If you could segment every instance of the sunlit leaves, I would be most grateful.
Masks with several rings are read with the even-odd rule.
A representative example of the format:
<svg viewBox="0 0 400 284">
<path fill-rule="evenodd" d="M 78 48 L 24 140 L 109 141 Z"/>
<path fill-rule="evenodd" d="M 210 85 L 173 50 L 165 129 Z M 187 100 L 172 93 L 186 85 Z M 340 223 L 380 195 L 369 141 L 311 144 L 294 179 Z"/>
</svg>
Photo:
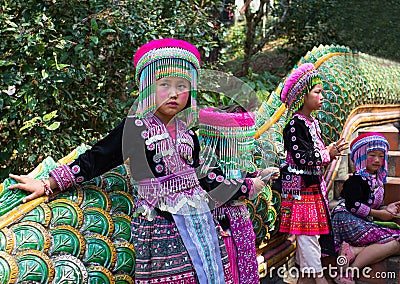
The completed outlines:
<svg viewBox="0 0 400 284">
<path fill-rule="evenodd" d="M 212 49 L 221 33 L 215 29 L 215 11 L 221 1 L 206 1 L 195 8 L 193 1 L 185 0 L 178 1 L 162 0 L 155 6 L 144 0 L 112 1 L 105 0 L 87 1 L 72 1 L 62 0 L 52 1 L 14 0 L 3 2 L 0 17 L 0 49 L 0 165 L 0 181 L 11 171 L 21 173 L 30 171 L 46 156 L 51 155 L 56 159 L 60 158 L 82 143 L 90 144 L 109 132 L 127 113 L 137 94 L 137 88 L 134 76 L 133 55 L 138 47 L 151 39 L 172 36 L 190 41 L 201 48 L 202 52 L 206 55 Z"/>
</svg>

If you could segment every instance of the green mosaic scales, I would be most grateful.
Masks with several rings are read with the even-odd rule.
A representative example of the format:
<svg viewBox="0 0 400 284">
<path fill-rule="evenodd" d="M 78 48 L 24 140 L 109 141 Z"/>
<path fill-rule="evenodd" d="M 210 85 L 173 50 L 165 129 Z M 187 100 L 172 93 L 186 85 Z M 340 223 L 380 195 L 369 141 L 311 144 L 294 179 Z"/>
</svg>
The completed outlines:
<svg viewBox="0 0 400 284">
<path fill-rule="evenodd" d="M 134 202 L 132 195 L 132 187 L 128 181 L 127 175 L 124 167 L 120 166 L 109 172 L 86 183 L 59 194 L 46 202 L 42 202 L 32 208 L 28 208 L 21 201 L 26 194 L 20 190 L 10 191 L 6 187 L 14 182 L 8 179 L 0 189 L 0 201 L 7 210 L 3 210 L 0 219 L 0 283 L 93 283 L 116 284 L 133 283 L 136 261 L 135 250 L 132 244 L 132 238 L 130 224 L 133 212 Z M 40 166 L 36 177 L 44 177 L 56 164 L 51 158 L 47 158 Z M 84 151 L 85 147 L 77 149 L 75 156 Z M 18 215 L 18 211 L 26 212 L 21 216 Z M 12 214 L 14 209 L 17 213 Z"/>
</svg>

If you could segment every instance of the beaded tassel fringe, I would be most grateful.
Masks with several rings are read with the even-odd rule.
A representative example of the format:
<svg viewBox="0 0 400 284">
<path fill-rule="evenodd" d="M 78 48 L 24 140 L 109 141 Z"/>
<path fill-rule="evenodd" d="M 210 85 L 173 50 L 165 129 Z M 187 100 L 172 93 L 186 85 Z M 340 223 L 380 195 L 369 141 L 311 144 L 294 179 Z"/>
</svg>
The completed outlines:
<svg viewBox="0 0 400 284">
<path fill-rule="evenodd" d="M 234 178 L 233 171 L 239 170 L 250 171 L 252 170 L 252 157 L 251 152 L 254 147 L 254 138 L 255 130 L 254 126 L 243 126 L 239 128 L 217 126 L 212 126 L 204 124 L 200 124 L 200 128 L 199 133 L 205 149 L 201 157 L 204 161 L 202 169 L 202 173 L 206 173 L 211 169 L 215 151 L 218 153 L 218 160 L 221 168 L 226 178 Z"/>
</svg>

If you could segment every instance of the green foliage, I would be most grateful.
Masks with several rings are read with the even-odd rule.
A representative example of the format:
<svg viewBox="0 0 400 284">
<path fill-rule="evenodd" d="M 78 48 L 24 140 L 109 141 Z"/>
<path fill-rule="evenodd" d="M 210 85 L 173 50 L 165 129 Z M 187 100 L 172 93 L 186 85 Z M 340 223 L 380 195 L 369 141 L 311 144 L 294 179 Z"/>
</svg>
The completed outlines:
<svg viewBox="0 0 400 284">
<path fill-rule="evenodd" d="M 120 119 L 124 117 L 131 106 L 137 93 L 134 77 L 133 54 L 140 45 L 152 39 L 164 37 L 173 37 L 185 39 L 201 47 L 204 57 L 214 48 L 222 30 L 216 29 L 217 24 L 213 15 L 219 6 L 219 1 L 162 1 L 152 4 L 148 1 L 68 0 L 47 1 L 27 0 L 6 0 L 1 3 L 0 24 L 0 179 L 5 178 L 9 172 L 22 173 L 30 171 L 46 156 L 52 155 L 56 160 L 65 155 L 78 145 L 84 143 L 91 144 L 109 131 Z"/>
<path fill-rule="evenodd" d="M 246 31 L 245 22 L 241 21 L 229 28 L 229 31 L 226 36 L 225 41 L 227 43 L 226 50 L 224 54 L 226 56 L 226 60 L 230 60 L 234 59 L 238 57 L 243 57 L 243 44 L 245 40 L 245 29 Z"/>
<path fill-rule="evenodd" d="M 288 64 L 292 66 L 298 59 L 315 46 L 319 46 L 321 44 L 330 44 L 335 43 L 334 32 L 328 23 L 329 19 L 329 12 L 333 7 L 332 0 L 295 0 L 291 2 L 288 13 L 288 17 L 278 35 L 287 39 L 287 45 L 291 47 L 288 50 L 291 55 L 291 59 Z"/>
<path fill-rule="evenodd" d="M 293 0 L 289 10 L 289 17 L 279 35 L 288 39 L 288 45 L 291 55 L 291 59 L 288 63 L 291 67 L 302 56 L 309 50 L 316 46 L 322 45 L 338 44 L 347 46 L 354 50 L 357 50 L 365 53 L 399 61 L 400 59 L 400 52 L 396 43 L 400 34 L 400 18 L 397 16 L 400 12 L 400 2 L 395 0 L 376 1 L 362 0 Z"/>
<path fill-rule="evenodd" d="M 329 11 L 328 19 L 331 30 L 335 32 L 336 43 L 348 46 L 353 49 L 369 54 L 393 60 L 400 61 L 400 50 L 398 47 L 398 41 L 400 34 L 400 2 L 396 0 L 373 1 L 365 0 L 353 0 L 349 1 L 339 0 L 332 0 L 332 7 Z"/>
<path fill-rule="evenodd" d="M 242 77 L 241 79 L 248 84 L 250 88 L 254 89 L 260 102 L 267 101 L 272 91 L 273 91 L 277 88 L 276 87 L 281 79 L 280 77 L 272 74 L 267 71 L 264 71 L 264 72 L 260 74 L 254 73 L 252 69 L 250 68 L 248 73 L 246 77 Z"/>
</svg>

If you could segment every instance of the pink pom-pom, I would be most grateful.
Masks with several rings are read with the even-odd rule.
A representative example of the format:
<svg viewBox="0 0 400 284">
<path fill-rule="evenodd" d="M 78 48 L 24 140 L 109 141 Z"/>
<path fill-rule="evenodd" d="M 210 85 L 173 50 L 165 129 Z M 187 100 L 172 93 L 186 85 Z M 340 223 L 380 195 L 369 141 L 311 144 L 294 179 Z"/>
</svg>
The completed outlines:
<svg viewBox="0 0 400 284">
<path fill-rule="evenodd" d="M 224 113 L 216 111 L 216 108 L 205 108 L 200 111 L 199 116 L 199 123 L 213 126 L 232 127 L 249 127 L 254 126 L 255 122 L 255 114 L 251 112 L 229 113 Z"/>
<path fill-rule="evenodd" d="M 304 74 L 315 69 L 314 65 L 311 63 L 304 63 L 294 70 L 290 75 L 285 81 L 284 86 L 281 93 L 281 101 L 286 104 L 286 98 L 289 91 L 298 81 Z"/>
<path fill-rule="evenodd" d="M 188 42 L 181 40 L 170 38 L 164 38 L 166 39 L 161 39 L 153 40 L 141 46 L 137 51 L 134 56 L 134 64 L 135 68 L 141 57 L 148 52 L 154 49 L 173 47 L 181 48 L 185 50 L 189 51 L 194 54 L 199 62 L 199 64 L 201 60 L 200 58 L 200 54 L 196 47 Z"/>
</svg>

